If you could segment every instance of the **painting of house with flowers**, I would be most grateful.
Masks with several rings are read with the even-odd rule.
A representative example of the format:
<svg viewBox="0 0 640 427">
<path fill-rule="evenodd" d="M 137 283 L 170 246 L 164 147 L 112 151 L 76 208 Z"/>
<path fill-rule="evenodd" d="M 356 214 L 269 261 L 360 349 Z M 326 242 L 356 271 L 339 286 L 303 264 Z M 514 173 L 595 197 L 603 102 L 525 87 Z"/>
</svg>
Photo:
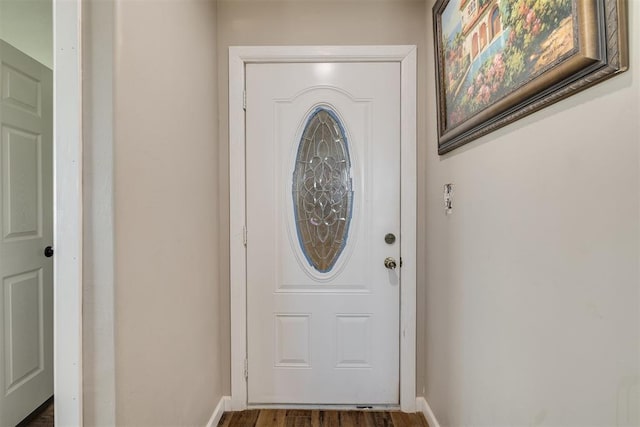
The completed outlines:
<svg viewBox="0 0 640 427">
<path fill-rule="evenodd" d="M 444 93 L 446 127 L 450 129 L 460 124 L 499 101 L 574 53 L 577 46 L 574 0 L 449 0 L 440 17 L 443 71 L 442 81 Z"/>
</svg>

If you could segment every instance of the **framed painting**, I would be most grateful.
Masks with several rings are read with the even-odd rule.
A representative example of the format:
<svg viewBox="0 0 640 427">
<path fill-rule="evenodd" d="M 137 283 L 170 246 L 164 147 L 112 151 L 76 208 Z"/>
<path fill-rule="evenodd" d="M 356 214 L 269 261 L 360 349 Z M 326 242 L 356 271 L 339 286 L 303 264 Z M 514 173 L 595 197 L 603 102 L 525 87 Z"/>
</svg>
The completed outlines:
<svg viewBox="0 0 640 427">
<path fill-rule="evenodd" d="M 628 63 L 626 0 L 438 0 L 433 9 L 438 107 L 438 153 L 443 154 L 544 107 L 627 69 Z"/>
</svg>

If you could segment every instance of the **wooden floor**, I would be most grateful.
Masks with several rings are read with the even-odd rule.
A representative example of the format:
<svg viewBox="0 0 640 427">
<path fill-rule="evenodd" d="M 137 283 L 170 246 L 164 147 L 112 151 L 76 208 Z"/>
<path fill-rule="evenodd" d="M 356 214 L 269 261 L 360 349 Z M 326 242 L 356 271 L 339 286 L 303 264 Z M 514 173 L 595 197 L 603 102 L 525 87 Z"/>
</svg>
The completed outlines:
<svg viewBox="0 0 640 427">
<path fill-rule="evenodd" d="M 54 427 L 54 420 L 55 416 L 54 409 L 54 403 L 52 398 L 46 402 L 31 415 L 24 420 L 23 422 L 19 423 L 17 427 Z"/>
<path fill-rule="evenodd" d="M 421 413 L 410 414 L 394 411 L 336 411 L 314 410 L 249 410 L 238 412 L 225 412 L 217 427 L 339 427 L 429 427 Z"/>
</svg>

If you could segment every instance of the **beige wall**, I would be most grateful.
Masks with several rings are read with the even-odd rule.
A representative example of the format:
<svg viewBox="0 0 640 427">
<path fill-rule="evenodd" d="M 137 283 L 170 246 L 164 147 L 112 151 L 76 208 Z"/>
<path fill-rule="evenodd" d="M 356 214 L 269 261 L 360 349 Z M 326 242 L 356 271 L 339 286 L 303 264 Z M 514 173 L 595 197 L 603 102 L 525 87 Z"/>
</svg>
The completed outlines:
<svg viewBox="0 0 640 427">
<path fill-rule="evenodd" d="M 0 0 L 0 38 L 27 54 L 51 69 L 53 68 L 53 17 L 52 0 Z"/>
<path fill-rule="evenodd" d="M 218 158 L 216 32 L 216 6 L 214 0 L 150 1 L 117 0 L 115 6 L 114 185 L 115 221 L 115 325 L 116 421 L 118 426 L 205 425 L 222 395 L 221 375 L 228 375 L 228 367 L 220 366 L 223 349 L 219 314 L 222 306 L 218 274 L 220 249 L 218 227 L 220 204 L 218 200 Z"/>
<path fill-rule="evenodd" d="M 224 284 L 224 300 L 229 302 L 229 272 L 228 245 L 229 227 L 228 208 L 229 204 L 228 137 L 228 47 L 236 45 L 347 45 L 370 44 L 410 44 L 418 46 L 418 69 L 424 71 L 425 57 L 425 6 L 423 0 L 411 1 L 346 0 L 330 1 L 252 1 L 220 0 L 218 4 L 219 100 L 220 121 L 219 184 L 221 214 L 220 219 L 220 236 L 221 271 L 220 283 Z M 419 148 L 419 161 L 424 164 L 425 112 L 425 72 L 419 72 L 418 130 Z M 225 349 L 224 362 L 225 367 L 224 388 L 225 393 L 230 393 L 230 332 L 227 328 L 223 333 L 220 344 Z M 419 214 L 418 224 L 419 232 L 419 257 L 424 258 L 424 215 Z M 224 324 L 229 324 L 229 303 L 223 308 Z M 421 214 L 425 212 L 424 198 L 420 197 L 418 209 Z M 419 178 L 419 187 L 424 181 L 425 175 L 422 167 Z M 424 271 L 419 264 L 418 276 L 424 277 Z M 420 353 L 424 359 L 424 349 L 419 347 Z M 418 336 L 425 336 L 421 329 Z M 422 289 L 418 290 L 422 301 Z M 423 375 L 420 369 L 419 376 Z"/>
<path fill-rule="evenodd" d="M 630 0 L 631 70 L 441 157 L 436 154 L 435 96 L 433 83 L 428 84 L 426 187 L 421 188 L 426 202 L 426 293 L 424 303 L 426 318 L 426 359 L 420 360 L 426 370 L 426 397 L 442 426 L 509 426 L 518 425 L 593 426 L 636 425 L 640 424 L 640 297 L 639 293 L 640 191 L 640 1 Z M 442 186 L 448 182 L 455 185 L 453 214 L 446 217 L 442 207 Z M 428 80 L 434 78 L 430 12 L 432 0 L 427 11 Z"/>
</svg>

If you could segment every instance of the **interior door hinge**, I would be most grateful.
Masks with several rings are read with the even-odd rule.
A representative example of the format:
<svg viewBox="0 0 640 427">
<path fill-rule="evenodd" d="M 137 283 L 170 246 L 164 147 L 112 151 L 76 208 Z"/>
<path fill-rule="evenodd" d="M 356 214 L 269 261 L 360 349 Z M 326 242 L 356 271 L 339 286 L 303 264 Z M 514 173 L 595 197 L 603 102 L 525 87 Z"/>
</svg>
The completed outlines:
<svg viewBox="0 0 640 427">
<path fill-rule="evenodd" d="M 247 244 L 247 230 L 246 226 L 243 226 L 243 244 L 246 248 Z"/>
<path fill-rule="evenodd" d="M 243 110 L 247 111 L 246 110 L 247 101 L 246 96 L 246 91 L 247 90 L 243 91 Z"/>
<path fill-rule="evenodd" d="M 248 359 L 245 359 L 244 362 L 244 378 L 247 379 L 248 379 Z"/>
</svg>

